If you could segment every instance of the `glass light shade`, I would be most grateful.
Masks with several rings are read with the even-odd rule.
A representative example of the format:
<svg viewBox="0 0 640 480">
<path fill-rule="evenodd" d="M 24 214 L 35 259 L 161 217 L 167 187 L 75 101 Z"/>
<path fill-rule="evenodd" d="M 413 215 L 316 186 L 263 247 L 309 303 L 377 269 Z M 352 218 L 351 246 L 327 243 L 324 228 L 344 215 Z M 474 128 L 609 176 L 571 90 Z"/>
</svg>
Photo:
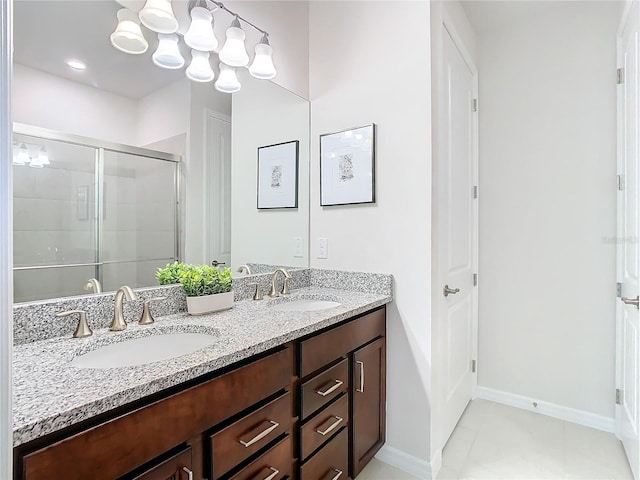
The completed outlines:
<svg viewBox="0 0 640 480">
<path fill-rule="evenodd" d="M 115 31 L 111 34 L 110 39 L 113 46 L 120 51 L 130 54 L 141 54 L 147 51 L 148 47 L 148 43 L 144 37 L 140 28 L 138 16 L 133 12 L 125 8 L 117 11 L 118 24 Z"/>
<path fill-rule="evenodd" d="M 211 82 L 215 77 L 214 71 L 213 71 L 209 62 L 210 53 L 196 50 L 192 50 L 192 59 L 190 64 L 186 70 L 186 76 L 191 80 L 198 82 Z"/>
<path fill-rule="evenodd" d="M 225 93 L 235 93 L 241 89 L 241 85 L 237 77 L 236 73 L 235 68 L 229 66 L 223 63 L 220 63 L 220 73 L 216 82 L 215 83 L 215 88 L 219 91 Z"/>
<path fill-rule="evenodd" d="M 25 145 L 18 146 L 17 144 L 13 144 L 13 165 L 24 165 L 30 162 L 30 159 L 28 151 Z"/>
<path fill-rule="evenodd" d="M 272 48 L 269 44 L 266 36 L 263 37 L 260 43 L 255 46 L 255 57 L 249 69 L 250 74 L 254 77 L 260 79 L 271 79 L 275 77 L 277 73 L 272 60 Z"/>
<path fill-rule="evenodd" d="M 184 37 L 185 43 L 193 49 L 201 51 L 213 51 L 218 47 L 218 42 L 213 30 L 213 18 L 212 14 L 207 8 L 199 7 L 194 7 L 191 12 L 191 17 L 192 21 L 188 30 Z"/>
<path fill-rule="evenodd" d="M 37 159 L 37 163 L 39 163 L 43 165 L 50 165 L 50 161 L 47 153 L 45 148 L 41 147 L 40 151 L 39 151 Z"/>
<path fill-rule="evenodd" d="M 246 36 L 244 32 L 240 27 L 239 20 L 236 18 L 231 25 L 226 31 L 226 41 L 219 53 L 220 61 L 232 67 L 243 67 L 247 66 L 249 62 L 249 58 L 246 50 L 244 41 Z"/>
<path fill-rule="evenodd" d="M 43 168 L 44 166 L 44 164 L 39 161 L 38 157 L 37 157 L 33 159 L 32 159 L 30 164 L 29 165 L 30 167 L 37 168 Z"/>
<path fill-rule="evenodd" d="M 175 33 L 178 29 L 178 22 L 173 12 L 170 0 L 147 0 L 144 6 L 139 13 L 139 18 L 143 25 L 155 32 L 166 34 Z"/>
<path fill-rule="evenodd" d="M 178 46 L 178 36 L 175 34 L 158 34 L 159 44 L 157 50 L 152 56 L 153 63 L 160 67 L 170 69 L 179 69 L 183 67 L 186 62 L 180 53 Z"/>
</svg>

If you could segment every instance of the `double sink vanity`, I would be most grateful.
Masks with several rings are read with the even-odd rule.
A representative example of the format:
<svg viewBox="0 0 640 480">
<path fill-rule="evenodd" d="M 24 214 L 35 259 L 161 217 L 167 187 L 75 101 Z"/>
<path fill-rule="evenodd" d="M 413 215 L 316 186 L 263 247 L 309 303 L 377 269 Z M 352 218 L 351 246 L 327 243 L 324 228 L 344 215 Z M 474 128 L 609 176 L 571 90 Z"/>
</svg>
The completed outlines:
<svg viewBox="0 0 640 480">
<path fill-rule="evenodd" d="M 270 274 L 234 279 L 235 305 L 231 310 L 198 316 L 186 315 L 181 287 L 173 286 L 137 289 L 138 302 L 125 302 L 124 315 L 128 325 L 124 331 L 112 332 L 107 329 L 115 297 L 113 293 L 22 304 L 15 309 L 14 479 L 35 480 L 41 479 L 250 480 L 333 480 L 355 478 L 385 441 L 386 304 L 392 300 L 391 276 L 308 269 L 300 269 L 292 275 L 291 294 L 254 301 L 251 294 L 254 283 L 268 284 Z M 72 308 L 86 310 L 94 335 L 84 338 L 72 338 L 74 320 L 55 317 L 55 313 Z M 138 325 L 144 300 L 162 295 L 167 299 L 152 306 L 155 322 L 149 325 Z"/>
</svg>

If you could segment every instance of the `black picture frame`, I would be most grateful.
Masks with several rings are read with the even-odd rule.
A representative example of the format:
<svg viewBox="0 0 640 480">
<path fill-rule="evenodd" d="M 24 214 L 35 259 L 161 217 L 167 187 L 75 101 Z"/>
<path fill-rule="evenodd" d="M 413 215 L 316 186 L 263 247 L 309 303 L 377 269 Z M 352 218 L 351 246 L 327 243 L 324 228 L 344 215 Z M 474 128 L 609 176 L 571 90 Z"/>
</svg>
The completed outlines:
<svg viewBox="0 0 640 480">
<path fill-rule="evenodd" d="M 298 209 L 299 160 L 299 139 L 265 146 L 258 147 L 257 162 L 257 210 L 285 209 Z"/>
</svg>

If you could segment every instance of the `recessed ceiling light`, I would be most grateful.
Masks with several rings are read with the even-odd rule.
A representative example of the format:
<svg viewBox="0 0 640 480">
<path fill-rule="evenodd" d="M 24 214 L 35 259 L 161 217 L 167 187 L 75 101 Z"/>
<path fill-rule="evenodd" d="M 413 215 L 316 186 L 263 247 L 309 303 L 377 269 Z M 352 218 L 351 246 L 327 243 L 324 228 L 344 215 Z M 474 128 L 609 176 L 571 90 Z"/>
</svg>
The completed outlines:
<svg viewBox="0 0 640 480">
<path fill-rule="evenodd" d="M 82 62 L 78 60 L 73 59 L 69 59 L 64 62 L 71 68 L 78 71 L 82 71 L 86 69 L 86 65 Z"/>
</svg>

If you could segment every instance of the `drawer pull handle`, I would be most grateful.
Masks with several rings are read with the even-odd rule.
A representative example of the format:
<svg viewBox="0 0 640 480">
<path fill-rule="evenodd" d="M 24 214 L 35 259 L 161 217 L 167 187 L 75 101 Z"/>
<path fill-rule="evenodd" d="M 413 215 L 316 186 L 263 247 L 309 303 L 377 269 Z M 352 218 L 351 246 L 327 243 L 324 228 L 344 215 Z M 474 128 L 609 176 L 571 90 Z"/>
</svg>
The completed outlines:
<svg viewBox="0 0 640 480">
<path fill-rule="evenodd" d="M 182 467 L 182 470 L 187 473 L 188 477 L 188 480 L 194 480 L 193 471 L 186 467 Z"/>
<path fill-rule="evenodd" d="M 320 389 L 315 391 L 317 394 L 323 397 L 324 397 L 330 394 L 336 390 L 341 386 L 342 386 L 344 382 L 340 380 L 337 379 L 332 382 L 334 382 L 332 386 L 325 390 Z"/>
<path fill-rule="evenodd" d="M 272 467 L 264 467 L 256 476 L 251 479 L 254 480 L 272 480 L 281 472 L 277 469 Z M 262 476 L 265 472 L 263 471 L 267 470 L 268 476 L 264 477 Z"/>
<path fill-rule="evenodd" d="M 269 425 L 267 428 L 261 431 L 252 438 L 246 441 L 241 439 L 238 440 L 240 444 L 247 448 L 264 438 L 277 428 L 278 428 L 280 424 L 274 421 L 265 421 L 259 425 L 263 425 L 264 423 L 268 423 Z"/>
<path fill-rule="evenodd" d="M 318 429 L 316 431 L 319 435 L 325 436 L 336 428 L 337 428 L 340 423 L 344 420 L 342 417 L 334 416 L 336 420 L 324 430 Z M 326 420 L 329 421 L 330 419 Z"/>
<path fill-rule="evenodd" d="M 323 480 L 337 480 L 342 476 L 343 472 L 343 471 L 337 469 L 333 469 L 333 471 L 329 471 L 323 478 Z"/>
<path fill-rule="evenodd" d="M 360 387 L 356 389 L 357 392 L 364 393 L 365 376 L 364 367 L 364 362 L 360 361 L 356 361 L 360 368 Z"/>
</svg>

